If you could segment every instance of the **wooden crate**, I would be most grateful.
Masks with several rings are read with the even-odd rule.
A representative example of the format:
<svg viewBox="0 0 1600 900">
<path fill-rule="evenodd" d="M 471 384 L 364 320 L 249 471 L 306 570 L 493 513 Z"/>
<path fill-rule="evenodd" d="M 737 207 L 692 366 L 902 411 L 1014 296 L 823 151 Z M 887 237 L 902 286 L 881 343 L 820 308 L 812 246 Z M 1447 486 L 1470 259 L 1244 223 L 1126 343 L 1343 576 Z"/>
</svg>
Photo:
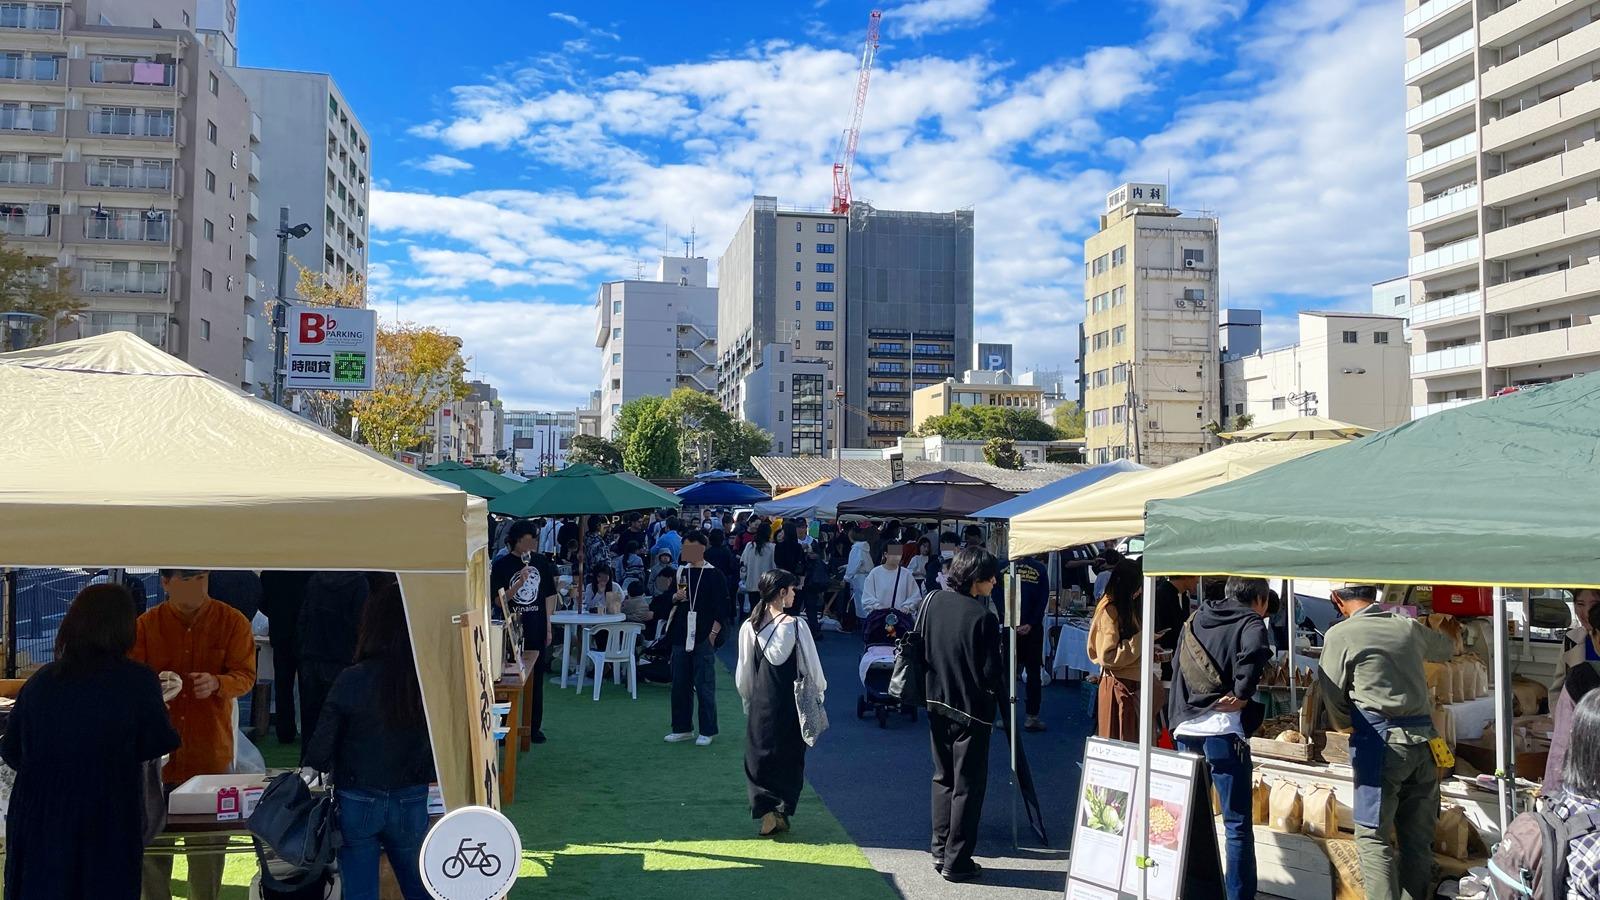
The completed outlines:
<svg viewBox="0 0 1600 900">
<path fill-rule="evenodd" d="M 1310 762 L 1316 759 L 1315 749 L 1310 743 L 1294 743 L 1259 737 L 1252 737 L 1249 742 L 1252 755 L 1262 756 L 1296 762 Z"/>
</svg>

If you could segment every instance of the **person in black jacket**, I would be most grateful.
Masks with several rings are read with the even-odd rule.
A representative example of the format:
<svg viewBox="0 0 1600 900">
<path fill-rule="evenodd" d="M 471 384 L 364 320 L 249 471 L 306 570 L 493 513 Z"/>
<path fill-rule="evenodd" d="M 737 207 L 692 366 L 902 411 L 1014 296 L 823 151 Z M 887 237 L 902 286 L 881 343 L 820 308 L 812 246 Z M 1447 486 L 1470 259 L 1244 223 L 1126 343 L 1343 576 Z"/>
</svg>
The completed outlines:
<svg viewBox="0 0 1600 900">
<path fill-rule="evenodd" d="M 1226 884 L 1228 900 L 1252 900 L 1256 896 L 1257 876 L 1252 824 L 1251 759 L 1247 739 L 1261 724 L 1265 709 L 1251 698 L 1272 655 L 1264 620 L 1274 612 L 1267 582 L 1260 578 L 1228 577 L 1223 599 L 1206 599 L 1185 627 L 1180 628 L 1168 713 L 1174 737 L 1181 750 L 1205 757 L 1221 804 L 1226 831 Z"/>
<path fill-rule="evenodd" d="M 966 882 L 981 876 L 981 867 L 972 860 L 987 783 L 991 730 L 1005 686 L 1000 650 L 999 624 L 987 601 L 999 579 L 999 562 L 984 549 L 968 548 L 957 552 L 944 572 L 949 589 L 936 591 L 925 602 L 916 627 L 923 637 L 927 663 L 925 687 L 934 769 L 932 784 L 932 852 L 935 868 L 948 882 Z"/>
<path fill-rule="evenodd" d="M 1198 579 L 1194 576 L 1173 576 L 1156 579 L 1154 599 L 1155 603 L 1154 621 L 1157 634 L 1161 636 L 1154 641 L 1157 647 L 1170 653 L 1176 652 L 1181 627 L 1188 619 L 1195 599 Z M 1172 678 L 1172 663 L 1168 661 L 1162 663 L 1161 675 L 1163 682 Z"/>
<path fill-rule="evenodd" d="M 305 752 L 305 764 L 334 776 L 342 841 L 337 855 L 344 897 L 350 900 L 377 900 L 379 893 L 379 852 L 387 854 L 404 900 L 425 900 L 429 896 L 419 876 L 420 847 L 428 828 L 428 785 L 436 779 L 435 766 L 401 593 L 395 585 L 373 595 L 362 616 L 357 661 L 336 678 Z"/>
<path fill-rule="evenodd" d="M 304 603 L 311 571 L 269 571 L 261 572 L 262 595 L 261 610 L 268 620 L 273 670 L 274 724 L 280 743 L 293 743 L 298 737 L 296 719 L 296 684 L 299 665 L 299 646 L 298 619 Z"/>
<path fill-rule="evenodd" d="M 729 596 L 733 596 L 738 589 L 741 573 L 741 563 L 739 558 L 729 547 L 726 533 L 720 529 L 714 529 L 707 534 L 709 544 L 703 558 L 724 575 L 727 581 Z"/>
<path fill-rule="evenodd" d="M 708 540 L 703 531 L 691 530 L 683 536 L 683 564 L 680 568 L 667 632 L 671 655 L 671 732 L 665 736 L 665 742 L 676 743 L 693 739 L 698 746 L 708 746 L 719 732 L 715 695 L 716 673 L 716 647 L 721 641 L 732 615 L 732 606 L 724 576 L 704 559 Z M 693 728 L 696 704 L 699 717 L 699 733 L 695 735 Z M 689 626 L 691 617 L 695 620 L 692 633 Z"/>
<path fill-rule="evenodd" d="M 1042 698 L 1042 670 L 1045 664 L 1043 657 L 1046 632 L 1045 620 L 1049 594 L 1049 575 L 1043 560 L 1036 555 L 1019 559 L 1016 564 L 1017 574 L 1020 581 L 1020 620 L 1017 626 L 1017 650 L 1020 672 L 1025 681 L 1025 704 L 1026 720 L 1023 729 L 1030 732 L 1040 732 L 1046 729 L 1039 717 Z"/>
<path fill-rule="evenodd" d="M 336 678 L 354 661 L 362 613 L 371 590 L 364 572 L 325 571 L 312 574 L 307 584 L 305 600 L 299 614 L 297 630 L 300 642 L 299 686 L 300 690 L 301 726 L 305 737 L 314 734 L 322 705 Z"/>
<path fill-rule="evenodd" d="M 255 572 L 247 570 L 220 570 L 210 573 L 208 580 L 208 595 L 232 607 L 241 613 L 248 621 L 252 621 L 262 605 L 264 597 L 264 589 L 260 578 Z"/>
<path fill-rule="evenodd" d="M 553 560 L 537 550 L 539 538 L 537 525 L 529 520 L 519 520 L 507 529 L 505 541 L 508 552 L 496 559 L 491 568 L 490 585 L 492 597 L 499 597 L 503 589 L 510 611 L 498 610 L 503 615 L 515 614 L 521 617 L 524 651 L 534 654 L 530 704 L 531 741 L 539 745 L 548 740 L 542 730 L 546 674 L 549 670 L 549 647 L 552 628 L 549 617 L 559 585 L 558 572 Z M 520 589 L 526 581 L 532 581 L 531 597 L 524 597 Z"/>
</svg>

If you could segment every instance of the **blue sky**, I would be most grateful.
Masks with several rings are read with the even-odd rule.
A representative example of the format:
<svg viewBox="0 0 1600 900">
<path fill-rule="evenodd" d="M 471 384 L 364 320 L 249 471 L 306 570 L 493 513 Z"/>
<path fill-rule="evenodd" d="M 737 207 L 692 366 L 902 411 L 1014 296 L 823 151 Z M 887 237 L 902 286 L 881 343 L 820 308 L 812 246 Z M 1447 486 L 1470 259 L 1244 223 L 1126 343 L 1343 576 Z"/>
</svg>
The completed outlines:
<svg viewBox="0 0 1600 900">
<path fill-rule="evenodd" d="M 716 261 L 754 193 L 775 194 L 783 204 L 826 205 L 834 144 L 848 117 L 869 5 L 847 2 L 658 4 L 637 2 L 441 4 L 391 0 L 380 15 L 359 3 L 279 4 L 268 18 L 245 4 L 240 36 L 242 64 L 330 71 L 374 138 L 372 295 L 382 314 L 442 327 L 463 337 L 475 372 L 494 381 L 512 407 L 569 407 L 583 402 L 600 377 L 592 302 L 598 282 L 628 277 L 695 230 L 698 253 Z M 976 209 L 977 335 L 1016 343 L 1019 367 L 1071 367 L 1081 309 L 1081 251 L 1107 190 L 1122 180 L 1171 181 L 1175 205 L 1221 216 L 1223 303 L 1269 310 L 1268 340 L 1290 338 L 1296 308 L 1364 307 L 1370 283 L 1402 272 L 1405 256 L 1401 7 L 1395 0 L 912 0 L 884 4 L 884 37 L 865 117 L 854 193 L 884 208 Z"/>
</svg>

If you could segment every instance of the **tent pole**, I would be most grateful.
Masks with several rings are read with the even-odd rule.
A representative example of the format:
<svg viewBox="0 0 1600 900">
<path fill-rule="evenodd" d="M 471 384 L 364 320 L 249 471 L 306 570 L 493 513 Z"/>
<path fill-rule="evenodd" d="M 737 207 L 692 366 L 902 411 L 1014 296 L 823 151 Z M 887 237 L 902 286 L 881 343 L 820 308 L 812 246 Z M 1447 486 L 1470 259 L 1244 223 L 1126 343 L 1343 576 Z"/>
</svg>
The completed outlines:
<svg viewBox="0 0 1600 900">
<path fill-rule="evenodd" d="M 1154 741 L 1155 710 L 1153 703 L 1157 673 L 1154 663 L 1154 638 L 1153 627 L 1155 612 L 1153 577 L 1147 576 L 1143 580 L 1143 607 L 1140 631 L 1140 733 L 1139 738 L 1140 762 L 1136 795 L 1147 810 L 1150 784 L 1150 771 Z M 1140 873 L 1137 897 L 1141 900 L 1149 900 L 1149 868 L 1153 865 L 1149 858 L 1149 828 L 1148 815 L 1140 815 L 1139 819 L 1143 824 L 1136 836 L 1137 844 L 1136 865 Z"/>
<path fill-rule="evenodd" d="M 7 566 L 0 581 L 4 587 L 4 627 L 5 631 L 4 650 L 6 656 L 4 666 L 4 678 L 15 679 L 17 675 L 17 639 L 18 575 L 16 569 Z"/>
<path fill-rule="evenodd" d="M 1020 583 L 1017 577 L 1016 565 L 1014 561 L 1009 565 L 1007 581 L 1006 611 L 1009 651 L 1008 658 L 1009 676 L 1008 683 L 1010 712 L 1009 753 L 1011 779 L 1013 786 L 1011 812 L 1013 847 L 1018 849 L 1020 845 L 1017 811 L 1017 803 L 1020 786 L 1017 776 L 1017 745 L 1018 737 L 1016 691 L 1018 674 L 1016 617 L 1011 616 L 1013 611 L 1020 611 Z"/>
<path fill-rule="evenodd" d="M 1502 837 L 1510 821 L 1512 808 L 1510 793 L 1515 775 L 1508 746 L 1511 738 L 1509 699 L 1510 693 L 1508 620 L 1504 588 L 1494 587 L 1492 596 L 1493 626 L 1493 659 L 1495 667 L 1495 738 L 1497 790 L 1499 821 Z"/>
<path fill-rule="evenodd" d="M 1289 671 L 1290 711 L 1298 711 L 1299 707 L 1297 696 L 1297 677 L 1295 653 L 1298 631 L 1297 624 L 1294 582 L 1291 578 L 1285 581 L 1285 598 L 1287 622 L 1286 637 Z"/>
</svg>

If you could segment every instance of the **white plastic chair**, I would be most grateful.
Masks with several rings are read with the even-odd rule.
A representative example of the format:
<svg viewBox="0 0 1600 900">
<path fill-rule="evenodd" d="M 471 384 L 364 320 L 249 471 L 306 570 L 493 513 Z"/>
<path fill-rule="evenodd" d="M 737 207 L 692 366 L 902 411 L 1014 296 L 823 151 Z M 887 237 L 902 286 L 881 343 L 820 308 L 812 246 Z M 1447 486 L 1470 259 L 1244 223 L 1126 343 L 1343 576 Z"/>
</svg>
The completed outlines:
<svg viewBox="0 0 1600 900">
<path fill-rule="evenodd" d="M 637 700 L 637 659 L 635 653 L 637 640 L 643 629 L 642 623 L 617 623 L 594 626 L 586 631 L 586 638 L 590 633 L 603 637 L 604 650 L 593 650 L 591 641 L 586 640 L 583 648 L 584 654 L 580 661 L 577 690 L 582 693 L 586 672 L 592 667 L 594 671 L 593 700 L 598 702 L 606 664 L 611 664 L 614 684 L 621 684 L 622 668 L 627 666 L 629 692 L 633 699 Z"/>
</svg>

